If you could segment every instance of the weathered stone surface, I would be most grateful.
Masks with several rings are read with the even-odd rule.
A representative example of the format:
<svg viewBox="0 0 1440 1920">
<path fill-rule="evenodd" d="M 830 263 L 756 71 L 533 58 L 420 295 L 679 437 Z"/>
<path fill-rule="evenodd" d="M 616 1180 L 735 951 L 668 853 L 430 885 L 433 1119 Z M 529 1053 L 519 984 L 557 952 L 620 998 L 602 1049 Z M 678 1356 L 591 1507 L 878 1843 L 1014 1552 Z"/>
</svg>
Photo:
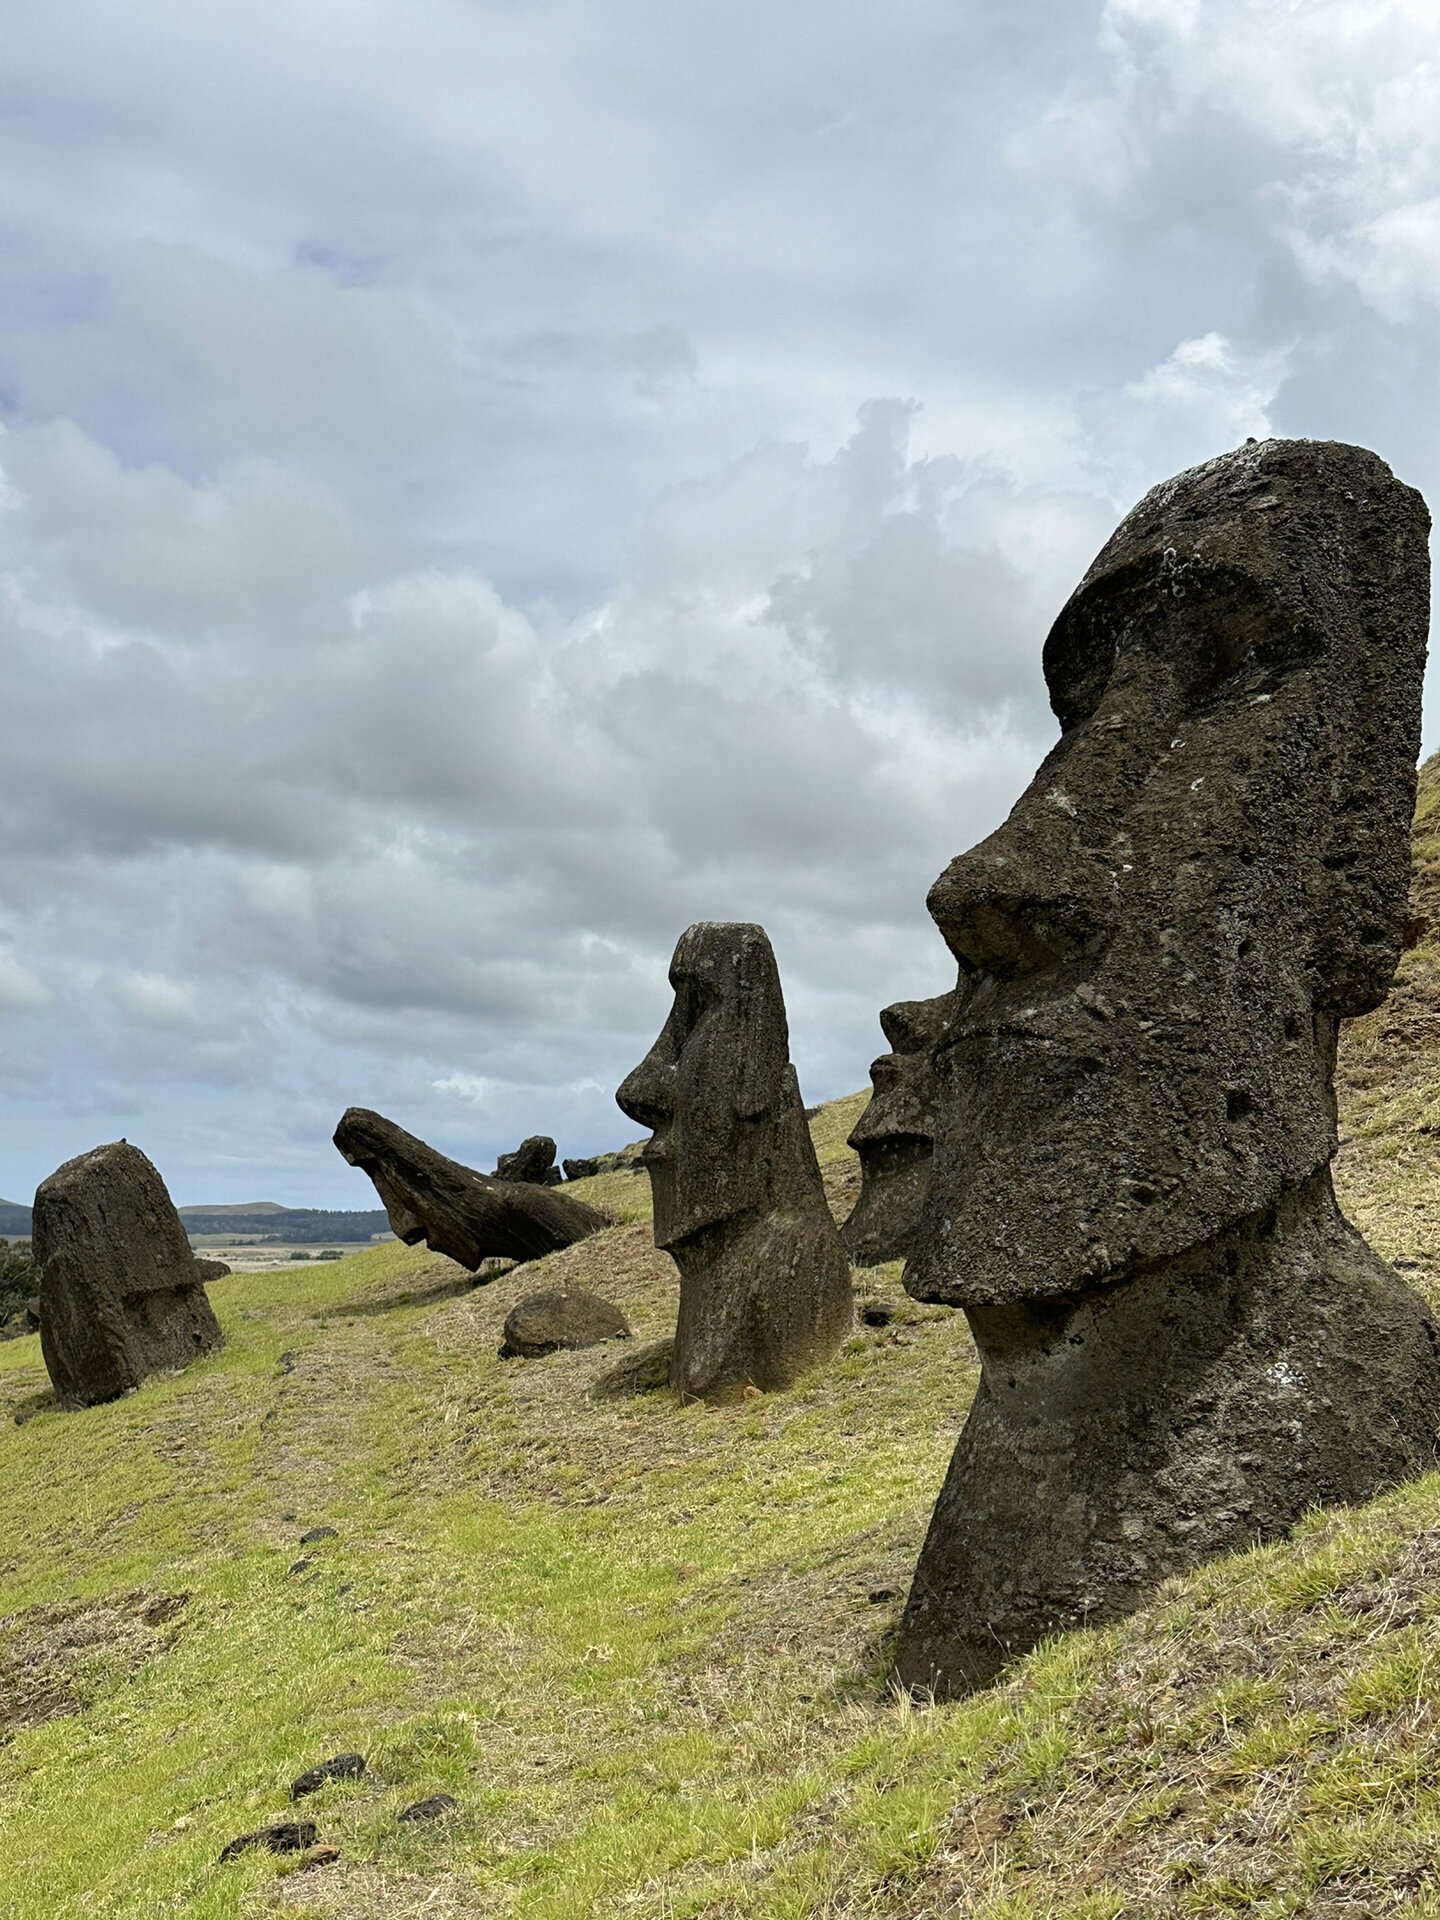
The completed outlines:
<svg viewBox="0 0 1440 1920">
<path fill-rule="evenodd" d="M 240 1835 L 226 1845 L 219 1857 L 221 1864 L 247 1851 L 261 1849 L 277 1853 L 302 1852 L 316 1843 L 318 1829 L 311 1821 L 295 1821 L 275 1824 Z"/>
<path fill-rule="evenodd" d="M 230 1275 L 232 1270 L 228 1264 L 215 1258 L 196 1256 L 195 1263 L 197 1271 L 203 1284 L 207 1284 Z"/>
<path fill-rule="evenodd" d="M 642 1154 L 653 1185 L 655 1244 L 673 1254 L 681 1275 L 680 1305 L 671 1363 L 671 1383 L 684 1397 L 719 1402 L 740 1397 L 748 1387 L 774 1391 L 833 1356 L 854 1324 L 849 1267 L 831 1218 L 788 1050 L 788 1029 L 776 962 L 764 929 L 752 924 L 698 923 L 681 936 L 669 971 L 675 1003 L 655 1046 L 616 1093 L 623 1112 L 654 1131 Z"/>
<path fill-rule="evenodd" d="M 538 1358 L 556 1351 L 585 1349 L 612 1339 L 629 1339 L 632 1331 L 621 1309 L 589 1290 L 562 1288 L 535 1293 L 517 1303 L 505 1320 L 499 1358 Z"/>
<path fill-rule="evenodd" d="M 672 1336 L 640 1345 L 595 1379 L 588 1391 L 588 1398 L 599 1401 L 627 1398 L 668 1387 L 674 1342 Z"/>
<path fill-rule="evenodd" d="M 346 1752 L 334 1756 L 303 1773 L 292 1782 L 290 1793 L 292 1801 L 309 1796 L 335 1781 L 360 1778 L 366 1772 L 366 1761 L 360 1753 Z"/>
<path fill-rule="evenodd" d="M 1155 489 L 1120 526 L 1058 618 L 1045 647 L 1045 672 L 1063 735 L 1001 830 L 945 870 L 929 907 L 960 967 L 957 994 L 930 1058 L 936 1148 L 906 1286 L 915 1296 L 965 1308 L 983 1360 L 982 1383 L 930 1526 L 900 1630 L 899 1677 L 950 1694 L 987 1682 L 1008 1657 L 1058 1629 L 1123 1614 L 1172 1571 L 1283 1531 L 1314 1502 L 1362 1499 L 1433 1464 L 1440 1395 L 1436 1331 L 1424 1306 L 1338 1215 L 1330 1185 L 1336 1023 L 1380 1004 L 1401 948 L 1428 602 L 1426 508 L 1372 453 L 1324 442 L 1252 444 Z"/>
<path fill-rule="evenodd" d="M 506 1182 L 530 1183 L 543 1186 L 559 1184 L 563 1176 L 555 1164 L 557 1147 L 555 1141 L 547 1136 L 530 1136 L 514 1152 L 499 1156 L 493 1178 Z"/>
<path fill-rule="evenodd" d="M 123 1141 L 101 1146 L 64 1164 L 44 1181 L 35 1194 L 32 1236 L 36 1261 L 41 1271 L 40 1326 L 42 1353 L 60 1405 L 74 1408 L 114 1399 L 155 1373 L 181 1368 L 224 1344 L 182 1225 L 158 1171 L 138 1149 Z"/>
<path fill-rule="evenodd" d="M 396 1817 L 400 1822 L 419 1823 L 444 1818 L 457 1810 L 457 1802 L 453 1796 L 445 1793 L 438 1793 L 410 1805 L 400 1811 Z"/>
<path fill-rule="evenodd" d="M 873 1096 L 847 1140 L 860 1159 L 862 1185 L 859 1199 L 840 1231 L 842 1243 L 855 1266 L 865 1267 L 907 1257 L 914 1246 L 930 1175 L 935 1130 L 933 1053 L 941 1039 L 954 996 L 949 995 L 927 1001 L 899 1003 L 882 1011 L 879 1021 L 892 1050 L 874 1061 L 870 1069 Z"/>
<path fill-rule="evenodd" d="M 566 1158 L 562 1163 L 564 1178 L 569 1181 L 592 1177 L 601 1172 L 601 1160 L 597 1157 L 589 1158 Z"/>
<path fill-rule="evenodd" d="M 333 1139 L 348 1163 L 362 1167 L 374 1183 L 396 1235 L 407 1245 L 422 1241 L 473 1271 L 490 1256 L 526 1262 L 570 1245 L 608 1224 L 607 1216 L 575 1199 L 535 1185 L 496 1180 L 450 1160 L 377 1113 L 352 1107 L 342 1118 Z"/>
</svg>

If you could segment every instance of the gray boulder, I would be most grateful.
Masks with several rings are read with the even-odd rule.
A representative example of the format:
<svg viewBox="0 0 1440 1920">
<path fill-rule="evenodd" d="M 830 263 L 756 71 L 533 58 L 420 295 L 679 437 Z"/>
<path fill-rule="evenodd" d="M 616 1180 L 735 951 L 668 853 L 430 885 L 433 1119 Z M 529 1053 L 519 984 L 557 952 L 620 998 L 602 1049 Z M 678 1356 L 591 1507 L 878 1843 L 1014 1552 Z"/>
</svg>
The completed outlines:
<svg viewBox="0 0 1440 1920">
<path fill-rule="evenodd" d="M 747 1389 L 777 1390 L 835 1355 L 854 1324 L 849 1266 L 829 1211 L 788 1048 L 788 1029 L 777 966 L 765 930 L 754 924 L 699 923 L 681 936 L 669 970 L 675 1005 L 651 1052 L 620 1086 L 616 1100 L 626 1114 L 654 1131 L 642 1154 L 653 1186 L 655 1244 L 671 1253 L 681 1273 L 680 1304 L 671 1362 L 671 1382 L 683 1397 L 719 1403 L 741 1397 Z"/>
<path fill-rule="evenodd" d="M 155 1374 L 183 1367 L 222 1345 L 222 1333 L 208 1302 L 185 1231 L 157 1170 L 138 1149 L 122 1141 L 97 1148 L 64 1164 L 43 1182 L 35 1194 L 32 1235 L 39 1272 L 41 1349 L 60 1405 L 75 1408 L 113 1399 Z"/>
<path fill-rule="evenodd" d="M 1001 829 L 946 868 L 928 907 L 959 966 L 957 992 L 930 1055 L 935 1151 L 905 1285 L 916 1298 L 964 1308 L 982 1357 L 982 1381 L 933 1516 L 899 1632 L 900 1679 L 948 1695 L 986 1684 L 1009 1657 L 1062 1628 L 1111 1620 L 1200 1559 L 1279 1536 L 1315 1503 L 1362 1500 L 1434 1465 L 1440 1397 L 1437 1331 L 1425 1306 L 1338 1213 L 1331 1185 L 1336 1027 L 1383 1001 L 1402 945 L 1428 609 L 1427 510 L 1373 453 L 1334 443 L 1267 440 L 1159 486 L 1124 521 L 1058 616 L 1043 661 L 1062 736 Z"/>
<path fill-rule="evenodd" d="M 359 1166 L 371 1177 L 397 1237 L 410 1246 L 421 1241 L 474 1272 L 489 1257 L 525 1262 L 565 1248 L 610 1223 L 607 1216 L 575 1199 L 529 1183 L 496 1180 L 451 1160 L 374 1111 L 352 1107 L 342 1116 L 333 1142 L 350 1164 Z"/>
<path fill-rule="evenodd" d="M 629 1339 L 632 1331 L 621 1309 L 587 1290 L 562 1288 L 534 1293 L 517 1303 L 505 1320 L 499 1358 L 538 1358 L 559 1350 L 579 1350 L 613 1339 Z"/>
</svg>

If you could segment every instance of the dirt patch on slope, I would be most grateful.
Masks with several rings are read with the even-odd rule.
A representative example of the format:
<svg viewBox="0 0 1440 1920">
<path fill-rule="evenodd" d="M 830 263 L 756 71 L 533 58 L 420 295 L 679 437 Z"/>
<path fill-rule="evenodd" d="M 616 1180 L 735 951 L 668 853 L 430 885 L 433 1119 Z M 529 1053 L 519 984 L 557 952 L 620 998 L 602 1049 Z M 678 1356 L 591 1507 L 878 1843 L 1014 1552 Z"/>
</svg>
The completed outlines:
<svg viewBox="0 0 1440 1920">
<path fill-rule="evenodd" d="M 37 1607 L 0 1619 L 0 1737 L 82 1709 L 100 1681 L 136 1669 L 174 1643 L 175 1623 L 188 1601 L 188 1594 L 159 1594 L 137 1589 L 98 1600 Z"/>
</svg>

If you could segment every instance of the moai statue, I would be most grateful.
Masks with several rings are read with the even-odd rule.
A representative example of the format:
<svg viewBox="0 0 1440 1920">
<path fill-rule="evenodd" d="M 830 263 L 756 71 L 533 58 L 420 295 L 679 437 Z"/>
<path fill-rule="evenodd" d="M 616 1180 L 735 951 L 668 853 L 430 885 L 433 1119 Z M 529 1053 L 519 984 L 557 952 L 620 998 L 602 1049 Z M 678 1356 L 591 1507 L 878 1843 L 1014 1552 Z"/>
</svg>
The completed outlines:
<svg viewBox="0 0 1440 1920">
<path fill-rule="evenodd" d="M 933 1054 L 941 1039 L 953 996 L 947 995 L 926 1001 L 898 1003 L 880 1012 L 880 1024 L 892 1050 L 871 1063 L 872 1097 L 847 1140 L 859 1157 L 862 1183 L 857 1203 L 841 1229 L 841 1241 L 854 1266 L 868 1267 L 907 1257 L 914 1245 L 930 1174 L 935 1134 Z"/>
<path fill-rule="evenodd" d="M 60 1405 L 73 1408 L 113 1400 L 156 1373 L 180 1369 L 224 1343 L 183 1225 L 156 1168 L 140 1150 L 122 1141 L 101 1146 L 64 1164 L 42 1182 L 33 1201 L 33 1247 L 40 1272 L 40 1330 L 42 1354 Z"/>
<path fill-rule="evenodd" d="M 916 1298 L 964 1307 L 983 1360 L 982 1380 L 931 1522 L 899 1633 L 899 1678 L 946 1696 L 988 1683 L 1008 1657 L 1056 1631 L 1125 1614 L 1173 1572 L 1283 1533 L 1313 1504 L 1359 1501 L 1434 1464 L 1440 1407 L 1437 1331 L 1424 1305 L 1339 1214 L 1331 1187 L 1337 1023 L 1383 1001 L 1401 948 L 1428 610 L 1427 509 L 1371 452 L 1332 443 L 1269 441 L 1247 446 L 1158 487 L 1125 519 L 1061 613 L 1045 645 L 1044 671 L 1063 734 L 1003 826 L 939 877 L 928 906 L 959 965 L 959 987 L 935 1064 L 936 1143 L 921 1226 L 904 1284 Z"/>
<path fill-rule="evenodd" d="M 680 1306 L 670 1369 L 671 1384 L 683 1397 L 720 1403 L 740 1397 L 748 1387 L 775 1391 L 834 1355 L 854 1324 L 848 1263 L 830 1215 L 788 1048 L 788 1031 L 777 965 L 764 929 L 751 924 L 699 923 L 681 935 L 669 970 L 675 1004 L 653 1049 L 618 1089 L 617 1102 L 627 1115 L 654 1132 L 642 1155 L 652 1183 L 655 1244 L 673 1255 L 681 1274 Z"/>
</svg>

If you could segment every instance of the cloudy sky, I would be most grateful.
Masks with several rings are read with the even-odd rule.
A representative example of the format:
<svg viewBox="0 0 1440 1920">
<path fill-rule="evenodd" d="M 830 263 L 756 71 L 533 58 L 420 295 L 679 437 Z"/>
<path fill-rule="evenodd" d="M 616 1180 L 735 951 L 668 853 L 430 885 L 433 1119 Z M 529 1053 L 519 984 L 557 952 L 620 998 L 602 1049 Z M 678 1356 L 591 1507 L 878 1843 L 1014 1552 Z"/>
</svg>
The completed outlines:
<svg viewBox="0 0 1440 1920">
<path fill-rule="evenodd" d="M 885 1002 L 947 985 L 946 955 L 922 908 L 933 875 L 1002 817 L 1053 736 L 1038 665 L 1048 622 L 1117 518 L 1149 484 L 1255 433 L 1356 439 L 1440 501 L 1440 3 L 1412 0 L 695 0 L 51 0 L 0 10 L 0 1195 L 23 1200 L 59 1160 L 122 1133 L 151 1153 L 178 1200 L 374 1205 L 328 1142 L 344 1105 L 371 1104 L 477 1166 L 539 1129 L 576 1154 L 630 1138 L 611 1096 L 663 1020 L 674 938 L 695 918 L 759 919 L 777 946 L 807 1098 L 862 1085 Z"/>
</svg>

